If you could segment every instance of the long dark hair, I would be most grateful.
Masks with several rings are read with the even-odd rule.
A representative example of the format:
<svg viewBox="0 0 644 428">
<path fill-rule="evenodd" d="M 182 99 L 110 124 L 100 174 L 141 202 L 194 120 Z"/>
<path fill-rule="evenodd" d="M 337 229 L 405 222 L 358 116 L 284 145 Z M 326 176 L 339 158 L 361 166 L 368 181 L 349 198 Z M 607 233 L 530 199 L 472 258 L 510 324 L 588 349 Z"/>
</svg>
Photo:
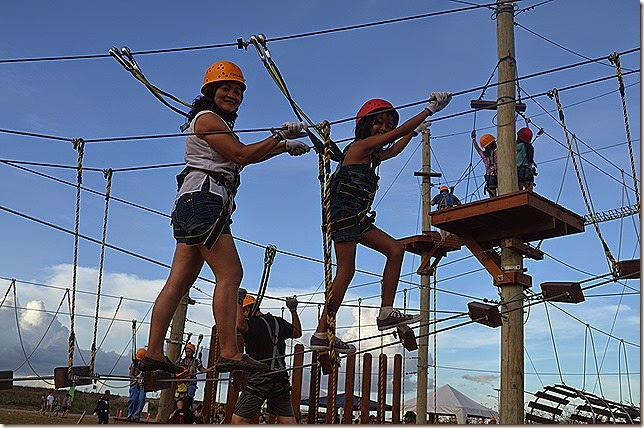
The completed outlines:
<svg viewBox="0 0 644 428">
<path fill-rule="evenodd" d="M 216 91 L 224 82 L 220 81 L 208 84 L 204 89 L 205 94 L 194 99 L 192 106 L 187 118 L 187 122 L 190 123 L 199 112 L 206 110 L 212 111 L 221 117 L 232 130 L 238 115 L 236 110 L 230 113 L 225 113 L 218 107 L 214 101 L 214 95 Z M 243 90 L 242 92 L 242 100 L 243 98 Z"/>
<path fill-rule="evenodd" d="M 355 139 L 358 140 L 364 139 L 370 136 L 371 128 L 379 114 L 369 114 L 369 115 L 362 117 L 357 124 L 355 130 Z M 396 116 L 389 111 L 383 111 L 383 113 L 390 115 L 394 122 L 394 129 L 397 125 Z M 378 113 L 375 111 L 371 113 Z"/>
</svg>

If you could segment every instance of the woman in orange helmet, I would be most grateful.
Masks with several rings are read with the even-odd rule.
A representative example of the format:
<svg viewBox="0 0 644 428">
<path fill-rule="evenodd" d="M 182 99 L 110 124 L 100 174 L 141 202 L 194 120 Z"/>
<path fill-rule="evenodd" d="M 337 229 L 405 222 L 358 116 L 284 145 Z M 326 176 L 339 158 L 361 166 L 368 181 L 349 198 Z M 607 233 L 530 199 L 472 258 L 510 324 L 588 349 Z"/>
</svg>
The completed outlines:
<svg viewBox="0 0 644 428">
<path fill-rule="evenodd" d="M 256 361 L 239 351 L 236 341 L 236 312 L 229 309 L 236 307 L 237 294 L 242 277 L 242 266 L 230 231 L 231 215 L 234 209 L 234 198 L 239 182 L 239 174 L 244 166 L 263 161 L 275 155 L 287 152 L 292 155 L 300 155 L 308 152 L 308 146 L 296 139 L 303 129 L 299 122 L 285 122 L 280 129 L 264 140 L 248 145 L 243 144 L 232 130 L 246 87 L 244 76 L 240 68 L 232 62 L 220 61 L 213 64 L 205 74 L 200 96 L 195 99 L 188 117 L 189 125 L 185 151 L 186 167 L 177 177 L 179 187 L 172 214 L 174 235 L 177 242 L 169 276 L 155 303 L 151 319 L 147 354 L 139 364 L 141 371 L 158 370 L 181 373 L 184 369 L 168 360 L 163 351 L 164 338 L 175 310 L 198 276 L 205 261 L 214 273 L 216 284 L 213 300 L 213 312 L 218 329 L 220 357 L 216 364 L 217 372 L 228 372 L 233 370 L 260 371 L 267 369 L 267 364 Z"/>
<path fill-rule="evenodd" d="M 474 146 L 484 163 L 486 169 L 485 178 L 485 189 L 488 193 L 490 197 L 496 197 L 497 195 L 498 182 L 497 175 L 497 149 L 496 138 L 490 134 L 484 134 L 480 140 L 480 148 L 473 132 L 472 141 Z"/>
<path fill-rule="evenodd" d="M 381 162 L 400 154 L 412 138 L 429 125 L 424 120 L 445 107 L 451 101 L 451 92 L 439 92 L 430 94 L 429 105 L 421 112 L 398 127 L 399 116 L 391 103 L 381 99 L 373 99 L 366 102 L 359 111 L 356 119 L 355 140 L 345 148 L 337 170 L 333 174 L 330 184 L 331 237 L 334 242 L 337 262 L 336 274 L 332 284 L 333 299 L 331 303 L 335 312 L 339 309 L 349 284 L 354 275 L 357 244 L 360 243 L 385 255 L 386 261 L 383 273 L 381 307 L 377 322 L 378 330 L 394 328 L 399 325 L 418 322 L 421 317 L 401 314 L 393 305 L 405 249 L 399 242 L 374 225 L 374 216 L 369 216 L 378 181 L 377 168 Z M 315 333 L 311 336 L 310 347 L 314 350 L 325 351 L 329 349 L 327 314 L 329 308 L 325 307 Z M 335 352 L 351 354 L 356 351 L 356 347 L 335 338 Z"/>
</svg>

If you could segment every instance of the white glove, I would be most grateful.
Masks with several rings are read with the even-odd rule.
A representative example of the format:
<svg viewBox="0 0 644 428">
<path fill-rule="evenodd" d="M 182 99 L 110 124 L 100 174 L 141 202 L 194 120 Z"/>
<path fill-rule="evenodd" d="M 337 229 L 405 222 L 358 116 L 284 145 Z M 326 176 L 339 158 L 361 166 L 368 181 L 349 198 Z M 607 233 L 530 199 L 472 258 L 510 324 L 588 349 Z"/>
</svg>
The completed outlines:
<svg viewBox="0 0 644 428">
<path fill-rule="evenodd" d="M 286 150 L 289 154 L 293 156 L 297 156 L 302 155 L 306 153 L 310 150 L 310 147 L 301 141 L 294 139 L 287 139 L 285 142 L 285 146 Z"/>
<path fill-rule="evenodd" d="M 430 103 L 426 108 L 433 114 L 443 109 L 451 100 L 452 96 L 452 92 L 431 92 L 429 99 Z"/>
<path fill-rule="evenodd" d="M 413 132 L 414 136 L 415 136 L 421 133 L 427 129 L 431 124 L 431 121 L 423 121 L 419 126 L 415 128 Z"/>
<path fill-rule="evenodd" d="M 302 136 L 303 124 L 300 122 L 286 122 L 281 125 L 281 129 L 276 132 L 282 139 L 290 139 L 297 138 Z"/>
</svg>

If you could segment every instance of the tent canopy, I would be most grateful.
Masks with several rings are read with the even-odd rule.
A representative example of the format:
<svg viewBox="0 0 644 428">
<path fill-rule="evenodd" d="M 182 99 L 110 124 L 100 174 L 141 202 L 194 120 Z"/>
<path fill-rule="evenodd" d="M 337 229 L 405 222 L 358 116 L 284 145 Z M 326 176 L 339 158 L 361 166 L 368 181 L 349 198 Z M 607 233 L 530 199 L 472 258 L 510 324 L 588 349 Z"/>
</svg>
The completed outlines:
<svg viewBox="0 0 644 428">
<path fill-rule="evenodd" d="M 343 392 L 342 394 L 337 394 L 336 399 L 336 408 L 344 407 L 344 398 L 345 396 Z M 358 411 L 361 398 L 358 396 L 353 396 L 353 410 Z M 319 407 L 327 407 L 327 396 L 319 397 Z M 370 411 L 377 411 L 377 401 L 370 400 Z M 300 401 L 300 405 L 309 406 L 309 401 L 308 396 Z M 392 411 L 392 405 L 386 405 L 385 408 L 386 411 Z"/>
<path fill-rule="evenodd" d="M 434 394 L 428 391 L 427 404 L 427 412 L 445 415 L 455 415 L 457 419 L 457 424 L 465 424 L 467 417 L 483 417 L 488 418 L 494 416 L 498 421 L 498 413 L 495 411 L 484 406 L 447 384 L 437 390 L 436 397 L 436 410 L 434 407 Z M 408 399 L 404 404 L 404 411 L 410 410 L 416 411 L 416 398 Z"/>
</svg>

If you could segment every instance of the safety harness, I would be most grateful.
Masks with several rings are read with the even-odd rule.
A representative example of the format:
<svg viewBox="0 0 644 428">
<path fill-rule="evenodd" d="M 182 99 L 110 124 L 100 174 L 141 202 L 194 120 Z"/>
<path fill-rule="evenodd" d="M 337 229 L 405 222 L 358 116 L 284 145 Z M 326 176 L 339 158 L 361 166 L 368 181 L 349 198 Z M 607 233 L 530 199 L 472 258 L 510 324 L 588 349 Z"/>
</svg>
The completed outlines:
<svg viewBox="0 0 644 428">
<path fill-rule="evenodd" d="M 199 235 L 189 236 L 186 237 L 186 243 L 189 245 L 202 244 L 207 248 L 211 248 L 218 239 L 226 224 L 231 214 L 230 205 L 231 200 L 233 199 L 240 184 L 240 179 L 239 174 L 235 174 L 232 180 L 224 174 L 220 172 L 207 170 L 194 167 L 186 166 L 176 177 L 178 186 L 177 191 L 180 189 L 187 175 L 192 172 L 200 172 L 207 175 L 226 190 L 226 197 L 219 215 L 209 229 Z"/>
<path fill-rule="evenodd" d="M 274 371 L 283 370 L 286 368 L 279 357 L 278 342 L 279 344 L 279 324 L 276 317 L 270 316 L 273 320 L 274 325 L 274 329 L 271 329 L 271 327 L 267 320 L 262 316 L 258 317 L 264 322 L 270 335 L 273 349 L 271 362 L 269 366 L 270 371 Z"/>
<path fill-rule="evenodd" d="M 375 196 L 375 190 L 371 192 L 353 184 L 339 179 L 339 176 L 343 167 L 342 163 L 350 146 L 350 143 L 344 150 L 336 170 L 332 176 L 332 184 L 330 190 L 332 194 L 343 194 L 354 198 L 360 201 L 364 204 L 364 208 L 352 216 L 346 217 L 331 223 L 331 232 L 334 232 L 359 225 L 361 233 L 367 229 L 375 222 L 376 212 L 370 210 Z M 377 171 L 381 161 L 374 152 L 370 159 L 370 168 L 375 178 L 375 183 L 372 183 L 374 190 L 378 188 L 379 177 Z"/>
<path fill-rule="evenodd" d="M 268 372 L 256 373 L 252 374 L 251 378 L 254 382 L 247 383 L 245 387 L 245 391 L 264 400 L 283 396 L 287 396 L 291 388 L 289 381 L 285 381 L 270 380 L 272 376 L 276 372 L 283 371 L 287 368 L 280 355 L 278 347 L 279 339 L 279 323 L 276 317 L 268 314 L 273 319 L 274 329 L 264 316 L 258 316 L 265 324 L 271 339 L 272 347 L 272 355 Z"/>
</svg>

